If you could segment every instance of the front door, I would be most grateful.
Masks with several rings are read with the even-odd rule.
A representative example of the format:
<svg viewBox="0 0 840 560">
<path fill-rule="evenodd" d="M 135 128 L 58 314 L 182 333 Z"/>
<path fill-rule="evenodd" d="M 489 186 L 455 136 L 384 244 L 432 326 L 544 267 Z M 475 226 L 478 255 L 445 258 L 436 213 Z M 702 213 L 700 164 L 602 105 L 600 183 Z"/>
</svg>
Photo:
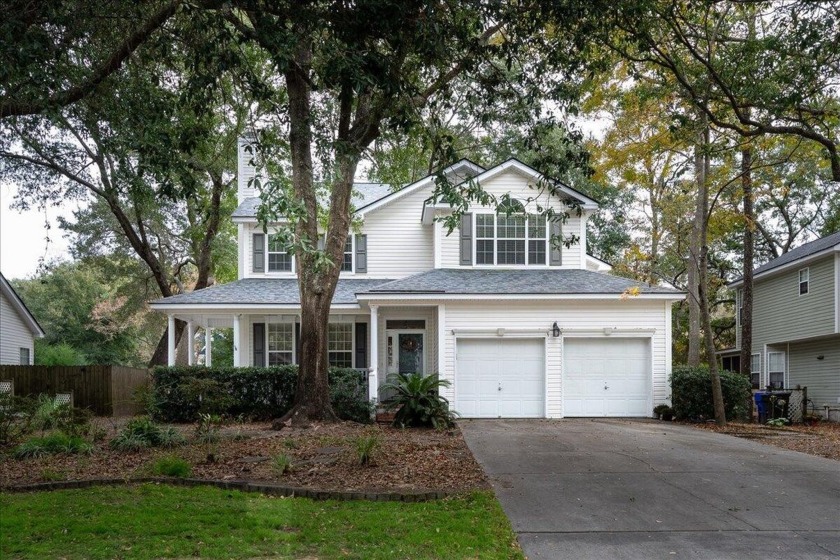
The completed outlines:
<svg viewBox="0 0 840 560">
<path fill-rule="evenodd" d="M 417 373 L 424 374 L 424 330 L 387 330 L 386 335 L 387 374 L 399 373 L 406 374 Z"/>
</svg>

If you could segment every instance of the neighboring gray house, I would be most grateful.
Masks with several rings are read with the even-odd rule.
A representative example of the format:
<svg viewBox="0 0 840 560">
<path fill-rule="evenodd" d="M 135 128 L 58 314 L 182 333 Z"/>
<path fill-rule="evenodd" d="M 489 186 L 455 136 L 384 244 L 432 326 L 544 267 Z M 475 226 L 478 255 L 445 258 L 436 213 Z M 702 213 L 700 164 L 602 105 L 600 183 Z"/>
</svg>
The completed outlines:
<svg viewBox="0 0 840 560">
<path fill-rule="evenodd" d="M 840 231 L 797 248 L 755 269 L 754 276 L 752 369 L 754 385 L 762 388 L 769 385 L 789 387 L 804 386 L 808 387 L 808 396 L 820 411 L 825 405 L 836 409 L 840 403 Z M 736 349 L 740 350 L 741 336 L 740 321 L 743 283 L 741 279 L 731 284 L 736 290 L 737 311 L 736 316 Z"/>
<path fill-rule="evenodd" d="M 36 320 L 4 276 L 0 272 L 0 364 L 11 365 L 32 365 L 34 361 L 34 337 L 42 338 L 45 333 Z"/>
</svg>

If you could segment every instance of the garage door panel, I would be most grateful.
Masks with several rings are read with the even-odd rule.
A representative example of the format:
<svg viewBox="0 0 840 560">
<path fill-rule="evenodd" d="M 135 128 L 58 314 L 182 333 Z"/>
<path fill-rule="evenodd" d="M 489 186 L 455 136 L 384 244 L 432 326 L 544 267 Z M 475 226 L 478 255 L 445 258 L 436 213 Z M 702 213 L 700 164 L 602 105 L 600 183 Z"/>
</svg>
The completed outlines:
<svg viewBox="0 0 840 560">
<path fill-rule="evenodd" d="M 455 387 L 456 399 L 455 408 L 462 417 L 544 417 L 545 370 L 544 339 L 458 339 L 457 344 L 457 357 Z"/>
<path fill-rule="evenodd" d="M 650 340 L 646 338 L 566 338 L 564 342 L 564 400 L 564 416 L 648 416 L 652 381 L 650 358 Z"/>
</svg>

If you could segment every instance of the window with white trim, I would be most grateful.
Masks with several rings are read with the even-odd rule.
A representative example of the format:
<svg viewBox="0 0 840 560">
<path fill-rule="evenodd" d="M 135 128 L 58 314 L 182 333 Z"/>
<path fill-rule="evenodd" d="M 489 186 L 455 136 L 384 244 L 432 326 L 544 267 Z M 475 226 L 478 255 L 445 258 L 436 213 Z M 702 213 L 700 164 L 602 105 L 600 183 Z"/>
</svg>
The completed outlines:
<svg viewBox="0 0 840 560">
<path fill-rule="evenodd" d="M 737 312 L 737 322 L 740 326 L 743 324 L 743 290 L 739 288 L 736 292 Z"/>
<path fill-rule="evenodd" d="M 785 352 L 768 352 L 767 357 L 768 381 L 769 386 L 776 388 L 781 388 L 784 386 L 785 364 Z"/>
<path fill-rule="evenodd" d="M 761 368 L 761 353 L 752 353 L 750 362 L 751 372 L 751 381 L 752 387 L 756 389 L 760 388 Z"/>
<path fill-rule="evenodd" d="M 545 265 L 548 251 L 548 237 L 545 217 L 538 215 L 511 215 L 475 214 L 476 265 Z"/>
<path fill-rule="evenodd" d="M 294 329 L 292 323 L 268 323 L 266 328 L 267 334 L 267 352 L 268 358 L 267 362 L 269 366 L 288 364 L 292 364 L 294 355 Z"/>
<path fill-rule="evenodd" d="M 328 358 L 330 366 L 348 368 L 353 367 L 353 323 L 329 323 L 328 328 Z"/>
<path fill-rule="evenodd" d="M 343 259 L 341 267 L 341 271 L 353 272 L 353 240 L 354 236 L 350 233 L 347 238 L 344 250 Z"/>
<path fill-rule="evenodd" d="M 267 255 L 267 269 L 269 272 L 288 271 L 293 271 L 293 256 L 287 252 L 281 236 L 277 234 L 268 234 Z"/>
<path fill-rule="evenodd" d="M 809 293 L 809 268 L 806 268 L 799 271 L 799 295 L 804 295 Z"/>
</svg>

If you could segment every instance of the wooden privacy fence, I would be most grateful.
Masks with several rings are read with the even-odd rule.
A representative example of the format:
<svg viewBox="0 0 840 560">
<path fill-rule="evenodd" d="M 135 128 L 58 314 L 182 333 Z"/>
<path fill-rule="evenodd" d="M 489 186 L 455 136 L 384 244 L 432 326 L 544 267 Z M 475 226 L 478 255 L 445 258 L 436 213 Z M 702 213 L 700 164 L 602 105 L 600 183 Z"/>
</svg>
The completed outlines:
<svg viewBox="0 0 840 560">
<path fill-rule="evenodd" d="M 119 366 L 96 365 L 90 366 L 21 366 L 1 365 L 0 370 L 0 381 L 12 381 L 15 396 L 36 396 L 40 394 L 54 395 L 72 392 L 74 406 L 88 409 L 98 416 L 129 416 L 141 412 L 139 405 L 135 403 L 134 394 L 136 389 L 150 382 L 149 370 Z"/>
</svg>

